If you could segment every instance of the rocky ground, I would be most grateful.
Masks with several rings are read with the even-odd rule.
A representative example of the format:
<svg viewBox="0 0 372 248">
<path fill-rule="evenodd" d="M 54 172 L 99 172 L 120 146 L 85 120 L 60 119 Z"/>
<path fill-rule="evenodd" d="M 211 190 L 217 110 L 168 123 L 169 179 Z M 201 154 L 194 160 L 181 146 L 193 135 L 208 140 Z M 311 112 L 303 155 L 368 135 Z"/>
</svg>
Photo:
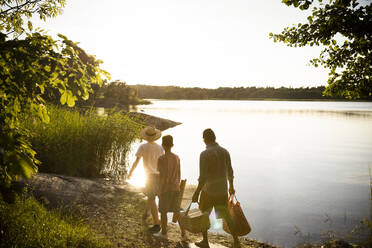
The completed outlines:
<svg viewBox="0 0 372 248">
<path fill-rule="evenodd" d="M 187 247 L 185 243 L 180 242 L 180 233 L 178 225 L 170 223 L 169 227 L 168 240 L 162 240 L 155 237 L 146 231 L 146 226 L 142 223 L 141 218 L 142 212 L 144 208 L 144 196 L 137 187 L 135 188 L 123 182 L 115 182 L 104 180 L 93 180 L 49 174 L 38 173 L 29 180 L 24 183 L 32 194 L 46 206 L 51 209 L 57 208 L 79 218 L 90 226 L 98 235 L 111 241 L 114 247 L 144 247 L 148 248 L 161 247 L 173 248 L 178 247 Z M 232 243 L 232 237 L 218 234 L 210 234 L 210 242 L 215 243 L 217 247 L 225 246 L 230 247 Z M 274 247 L 269 245 L 253 240 L 241 238 L 242 247 Z M 184 195 L 185 201 L 189 201 L 190 195 L 193 191 L 193 188 L 188 187 Z M 201 235 L 189 234 L 190 242 L 191 243 L 201 239 Z"/>
</svg>

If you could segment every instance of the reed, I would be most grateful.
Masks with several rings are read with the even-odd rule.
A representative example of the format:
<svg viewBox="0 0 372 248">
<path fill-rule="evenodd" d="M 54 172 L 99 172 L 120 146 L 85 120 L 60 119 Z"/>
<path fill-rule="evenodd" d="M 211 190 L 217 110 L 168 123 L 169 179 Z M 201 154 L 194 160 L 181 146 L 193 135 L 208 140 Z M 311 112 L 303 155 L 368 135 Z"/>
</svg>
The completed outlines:
<svg viewBox="0 0 372 248">
<path fill-rule="evenodd" d="M 50 123 L 46 124 L 34 119 L 25 117 L 24 124 L 26 128 L 31 131 L 29 137 L 33 147 L 37 153 L 37 158 L 42 162 L 39 167 L 39 171 L 43 172 L 90 178 L 107 177 L 119 178 L 127 172 L 126 161 L 127 156 L 131 149 L 131 145 L 138 136 L 141 126 L 131 120 L 128 116 L 118 113 L 113 113 L 106 115 L 100 115 L 93 109 L 82 111 L 53 106 L 49 106 Z"/>
</svg>

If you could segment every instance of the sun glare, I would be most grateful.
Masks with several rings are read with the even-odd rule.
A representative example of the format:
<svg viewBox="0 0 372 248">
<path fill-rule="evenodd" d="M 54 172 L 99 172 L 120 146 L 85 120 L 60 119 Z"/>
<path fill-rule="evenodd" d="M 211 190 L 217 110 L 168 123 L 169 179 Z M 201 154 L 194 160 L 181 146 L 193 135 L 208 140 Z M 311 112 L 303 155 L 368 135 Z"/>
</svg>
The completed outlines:
<svg viewBox="0 0 372 248">
<path fill-rule="evenodd" d="M 143 187 L 145 186 L 146 178 L 142 163 L 141 165 L 140 163 L 134 172 L 130 180 L 128 180 L 128 184 L 129 183 L 134 186 L 139 187 Z"/>
</svg>

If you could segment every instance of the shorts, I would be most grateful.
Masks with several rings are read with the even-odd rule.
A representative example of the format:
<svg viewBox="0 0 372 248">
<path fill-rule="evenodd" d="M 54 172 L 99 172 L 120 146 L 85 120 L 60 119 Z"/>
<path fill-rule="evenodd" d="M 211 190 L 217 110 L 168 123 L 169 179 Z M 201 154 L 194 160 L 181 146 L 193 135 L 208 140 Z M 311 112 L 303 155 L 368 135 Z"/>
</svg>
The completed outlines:
<svg viewBox="0 0 372 248">
<path fill-rule="evenodd" d="M 228 197 L 227 193 L 222 195 L 214 196 L 208 195 L 203 191 L 201 191 L 199 206 L 199 209 L 203 212 L 207 212 L 210 214 L 213 208 L 214 208 L 215 214 L 216 214 L 216 218 L 220 219 L 222 218 L 226 218 L 227 215 L 229 215 L 228 206 Z"/>
<path fill-rule="evenodd" d="M 157 174 L 148 174 L 146 180 L 146 184 L 144 190 L 144 194 L 147 196 L 148 200 L 155 200 L 155 196 L 158 195 L 159 183 L 159 175 Z"/>
<path fill-rule="evenodd" d="M 159 211 L 160 213 L 175 212 L 179 212 L 180 210 L 180 192 L 178 191 L 168 191 L 170 192 L 165 192 L 160 194 L 159 197 Z"/>
</svg>

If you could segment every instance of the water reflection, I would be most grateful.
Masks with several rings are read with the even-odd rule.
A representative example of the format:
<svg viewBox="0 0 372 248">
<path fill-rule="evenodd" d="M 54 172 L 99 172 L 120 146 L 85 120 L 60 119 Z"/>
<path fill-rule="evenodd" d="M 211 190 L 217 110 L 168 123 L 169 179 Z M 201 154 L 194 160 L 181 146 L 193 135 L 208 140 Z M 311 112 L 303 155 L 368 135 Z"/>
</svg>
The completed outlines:
<svg viewBox="0 0 372 248">
<path fill-rule="evenodd" d="M 185 111 L 202 112 L 206 111 L 221 112 L 229 112 L 271 114 L 293 114 L 316 115 L 336 115 L 372 118 L 372 102 L 324 102 L 284 101 L 240 101 L 218 100 L 187 100 L 189 101 L 179 100 L 170 101 L 162 100 L 151 100 L 154 104 L 152 105 L 138 106 L 138 109 L 142 111 L 151 110 L 151 111 L 156 110 L 169 112 L 182 110 Z"/>
</svg>

